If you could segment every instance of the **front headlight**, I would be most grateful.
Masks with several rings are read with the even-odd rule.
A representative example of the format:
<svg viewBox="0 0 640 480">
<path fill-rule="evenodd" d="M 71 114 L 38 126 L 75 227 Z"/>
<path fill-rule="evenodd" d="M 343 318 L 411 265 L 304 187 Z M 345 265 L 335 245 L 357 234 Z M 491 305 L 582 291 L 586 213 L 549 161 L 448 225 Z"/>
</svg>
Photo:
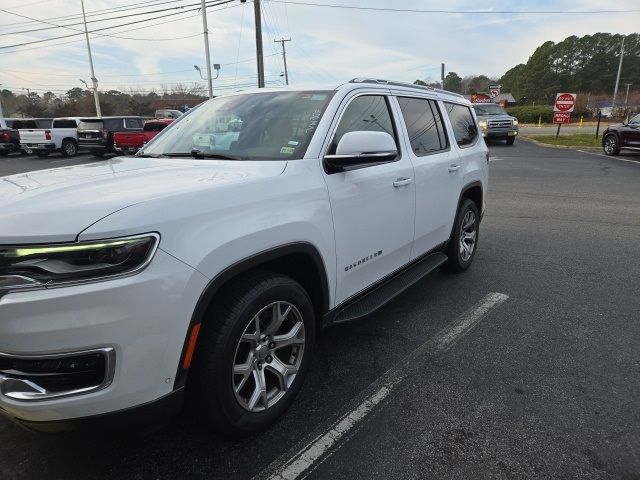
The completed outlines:
<svg viewBox="0 0 640 480">
<path fill-rule="evenodd" d="M 481 129 L 487 129 L 487 121 L 483 120 L 480 120 L 478 123 Z"/>
<path fill-rule="evenodd" d="M 0 294 L 9 290 L 27 288 L 56 286 L 83 281 L 99 280 L 137 272 L 147 265 L 155 252 L 159 239 L 158 234 L 147 234 L 139 236 L 95 241 L 64 244 L 38 245 L 0 246 Z"/>
<path fill-rule="evenodd" d="M 518 120 L 514 118 L 513 121 L 513 126 L 518 126 L 519 124 Z"/>
</svg>

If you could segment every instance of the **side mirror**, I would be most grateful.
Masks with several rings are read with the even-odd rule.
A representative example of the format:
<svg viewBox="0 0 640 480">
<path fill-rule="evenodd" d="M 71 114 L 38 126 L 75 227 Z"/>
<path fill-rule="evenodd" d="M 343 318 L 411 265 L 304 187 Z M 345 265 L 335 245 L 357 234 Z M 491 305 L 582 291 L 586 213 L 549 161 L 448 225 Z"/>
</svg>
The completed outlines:
<svg viewBox="0 0 640 480">
<path fill-rule="evenodd" d="M 369 131 L 355 131 L 345 133 L 339 141 L 335 154 L 329 155 L 325 155 L 324 160 L 328 172 L 333 173 L 346 171 L 356 169 L 371 164 L 381 163 L 395 160 L 398 155 L 398 151 L 394 138 L 389 134 L 385 132 Z"/>
</svg>

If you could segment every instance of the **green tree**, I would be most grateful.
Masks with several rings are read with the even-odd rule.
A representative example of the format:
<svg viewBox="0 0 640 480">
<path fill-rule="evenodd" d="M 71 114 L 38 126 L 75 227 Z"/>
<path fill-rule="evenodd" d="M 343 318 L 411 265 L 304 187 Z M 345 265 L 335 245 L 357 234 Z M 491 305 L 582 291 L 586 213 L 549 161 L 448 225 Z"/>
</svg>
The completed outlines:
<svg viewBox="0 0 640 480">
<path fill-rule="evenodd" d="M 445 76 L 444 83 L 444 89 L 457 93 L 462 93 L 462 78 L 455 72 L 450 72 Z"/>
</svg>

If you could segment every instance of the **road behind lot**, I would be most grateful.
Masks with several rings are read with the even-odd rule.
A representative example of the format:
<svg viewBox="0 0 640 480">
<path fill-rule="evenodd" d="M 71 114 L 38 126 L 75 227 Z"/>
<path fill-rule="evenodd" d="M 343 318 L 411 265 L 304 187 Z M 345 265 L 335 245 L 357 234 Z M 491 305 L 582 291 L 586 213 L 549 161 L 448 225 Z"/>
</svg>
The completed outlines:
<svg viewBox="0 0 640 480">
<path fill-rule="evenodd" d="M 97 478 L 173 479 L 180 478 L 247 479 L 258 474 L 267 479 L 284 461 L 300 459 L 297 453 L 351 410 L 351 400 L 367 397 L 368 387 L 396 365 L 406 366 L 405 378 L 324 455 L 311 462 L 306 473 L 315 479 L 379 479 L 544 478 L 625 479 L 640 478 L 640 333 L 639 312 L 640 165 L 631 154 L 616 159 L 564 149 L 551 149 L 517 141 L 515 146 L 491 145 L 491 183 L 478 254 L 470 271 L 459 276 L 437 271 L 372 316 L 353 324 L 331 327 L 320 338 L 315 361 L 303 391 L 288 414 L 271 429 L 250 439 L 236 442 L 217 438 L 182 418 L 151 436 L 93 434 L 78 440 L 29 434 L 0 419 L 0 479 L 90 479 Z M 403 363 L 408 354 L 436 337 L 494 291 L 510 297 L 487 313 L 467 334 L 448 347 Z"/>
</svg>

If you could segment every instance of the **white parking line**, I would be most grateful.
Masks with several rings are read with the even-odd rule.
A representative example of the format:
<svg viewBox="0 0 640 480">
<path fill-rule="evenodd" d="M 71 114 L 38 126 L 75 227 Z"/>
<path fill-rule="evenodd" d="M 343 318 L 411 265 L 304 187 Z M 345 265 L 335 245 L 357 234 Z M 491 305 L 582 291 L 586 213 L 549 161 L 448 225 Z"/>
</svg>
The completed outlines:
<svg viewBox="0 0 640 480">
<path fill-rule="evenodd" d="M 610 156 L 603 154 L 581 150 L 576 150 L 582 153 L 585 153 L 597 156 L 599 156 L 613 160 L 623 161 L 625 162 L 636 163 L 636 164 L 640 163 L 640 161 L 638 160 L 634 160 L 621 158 L 614 156 Z"/>
<path fill-rule="evenodd" d="M 432 338 L 421 345 L 366 389 L 359 402 L 345 413 L 338 421 L 330 425 L 311 441 L 301 445 L 294 455 L 284 454 L 254 479 L 289 480 L 300 478 L 322 463 L 330 454 L 330 449 L 362 420 L 396 388 L 409 374 L 410 369 L 420 357 L 434 355 L 447 350 L 474 327 L 490 310 L 500 305 L 509 298 L 506 294 L 493 292 L 487 295 L 479 302 Z"/>
</svg>

